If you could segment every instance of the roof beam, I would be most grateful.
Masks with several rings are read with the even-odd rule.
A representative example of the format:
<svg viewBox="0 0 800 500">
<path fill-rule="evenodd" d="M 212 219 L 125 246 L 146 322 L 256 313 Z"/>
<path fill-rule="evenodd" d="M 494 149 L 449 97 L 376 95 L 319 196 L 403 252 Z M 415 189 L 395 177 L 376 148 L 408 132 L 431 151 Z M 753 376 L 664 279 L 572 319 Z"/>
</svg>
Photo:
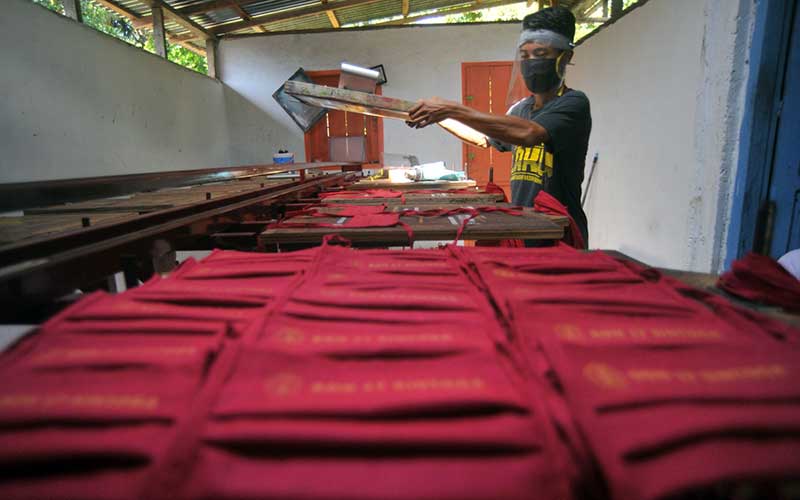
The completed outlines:
<svg viewBox="0 0 800 500">
<path fill-rule="evenodd" d="M 333 9 L 330 9 L 325 11 L 328 17 L 333 28 L 336 29 L 340 28 L 340 24 L 338 19 Z M 327 5 L 328 1 L 329 0 L 321 0 L 322 5 Z"/>
<path fill-rule="evenodd" d="M 210 32 L 215 35 L 219 35 L 252 27 L 258 25 L 262 25 L 278 21 L 297 18 L 319 14 L 328 10 L 345 8 L 357 5 L 363 5 L 377 2 L 382 0 L 342 0 L 340 1 L 300 8 L 256 16 L 250 21 L 244 21 L 219 25 L 210 29 Z"/>
<path fill-rule="evenodd" d="M 337 29 L 340 28 L 340 24 L 337 17 L 336 16 L 335 12 L 332 10 L 327 10 L 326 13 L 331 23 L 332 27 Z"/>
<path fill-rule="evenodd" d="M 93 0 L 93 1 L 110 10 L 124 17 L 128 18 L 135 27 L 135 21 L 141 17 L 135 12 L 111 0 Z M 147 25 L 149 26 L 150 22 L 148 20 Z"/>
<path fill-rule="evenodd" d="M 209 0 L 209 1 L 193 4 L 183 8 L 176 8 L 175 11 L 187 17 L 223 9 L 241 7 L 264 0 Z M 142 16 L 141 21 L 134 25 L 136 27 L 141 27 L 141 25 L 150 23 L 150 16 Z"/>
<path fill-rule="evenodd" d="M 404 18 L 408 17 L 409 13 L 410 5 L 410 0 L 402 0 L 402 4 L 401 11 Z"/>
<path fill-rule="evenodd" d="M 400 25 L 409 24 L 417 21 L 429 19 L 447 15 L 468 12 L 493 7 L 516 3 L 519 3 L 520 0 L 507 0 L 487 1 L 475 0 L 470 5 L 463 7 L 454 9 L 442 10 L 432 13 L 419 14 L 411 15 L 405 18 L 373 24 L 370 26 L 377 26 Z"/>
<path fill-rule="evenodd" d="M 241 7 L 264 0 L 210 0 L 201 3 L 193 4 L 177 10 L 181 13 L 188 16 L 224 9 L 230 7 L 232 2 Z"/>
<path fill-rule="evenodd" d="M 605 2 L 605 0 L 582 0 L 570 9 L 574 14 L 578 18 L 586 18 L 591 17 L 591 14 L 600 7 L 600 4 Z"/>
<path fill-rule="evenodd" d="M 244 10 L 242 6 L 238 0 L 229 0 L 230 5 L 240 18 L 244 21 L 249 21 L 253 18 Z M 264 28 L 260 25 L 257 25 L 252 28 L 258 32 L 265 32 Z"/>
<path fill-rule="evenodd" d="M 112 0 L 92 0 L 92 1 L 125 18 L 135 27 L 137 22 L 144 18 L 131 10 L 123 6 L 118 4 Z M 178 36 L 167 34 L 168 40 L 182 46 L 187 49 L 200 55 L 205 56 L 205 50 L 188 43 L 189 40 L 195 39 L 194 35 L 187 38 L 186 34 Z M 153 25 L 146 25 L 142 27 L 149 31 Z M 151 16 L 147 16 L 148 19 L 152 19 Z"/>
<path fill-rule="evenodd" d="M 154 8 L 158 6 L 162 8 L 165 17 L 168 17 L 198 37 L 204 39 L 214 38 L 215 36 L 204 28 L 192 20 L 187 16 L 181 13 L 171 6 L 162 0 L 152 0 L 152 4 Z"/>
</svg>

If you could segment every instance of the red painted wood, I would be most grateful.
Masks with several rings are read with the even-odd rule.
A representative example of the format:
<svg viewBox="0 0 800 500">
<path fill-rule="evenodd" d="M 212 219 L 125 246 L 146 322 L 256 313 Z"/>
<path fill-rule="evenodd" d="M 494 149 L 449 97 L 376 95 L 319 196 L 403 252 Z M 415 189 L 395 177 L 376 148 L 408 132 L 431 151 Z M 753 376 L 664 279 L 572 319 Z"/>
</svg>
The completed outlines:
<svg viewBox="0 0 800 500">
<path fill-rule="evenodd" d="M 358 135 L 363 135 L 366 127 L 366 148 L 365 163 L 380 162 L 381 154 L 383 150 L 383 119 L 335 110 L 329 110 L 327 116 L 321 120 L 305 134 L 306 161 L 329 161 L 329 137 L 338 137 Z M 334 87 L 338 86 L 339 78 L 339 70 L 330 71 L 308 72 L 314 83 Z M 381 94 L 381 88 L 377 87 L 376 94 Z"/>
<path fill-rule="evenodd" d="M 513 63 L 509 61 L 497 61 L 495 62 L 462 63 L 462 102 L 468 106 L 486 113 L 505 114 L 505 102 Z M 489 166 L 494 167 L 494 182 L 501 187 L 510 195 L 510 187 L 511 153 L 500 153 L 492 148 L 486 149 L 470 146 L 465 144 L 462 149 L 463 153 L 463 161 L 469 171 L 469 176 L 477 182 L 479 186 L 484 186 L 489 181 Z"/>
</svg>

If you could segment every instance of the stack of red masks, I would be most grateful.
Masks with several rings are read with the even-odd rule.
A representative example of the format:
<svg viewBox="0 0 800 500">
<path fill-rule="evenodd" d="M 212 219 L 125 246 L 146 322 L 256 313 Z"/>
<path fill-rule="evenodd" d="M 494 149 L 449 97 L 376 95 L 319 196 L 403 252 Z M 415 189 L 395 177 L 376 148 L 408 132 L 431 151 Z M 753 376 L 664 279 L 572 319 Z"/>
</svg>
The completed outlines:
<svg viewBox="0 0 800 500">
<path fill-rule="evenodd" d="M 719 277 L 717 286 L 722 289 L 738 297 L 748 300 L 781 307 L 787 310 L 796 312 L 800 311 L 800 281 L 790 274 L 777 261 L 767 256 L 750 252 L 741 259 L 734 261 L 730 270 Z"/>
<path fill-rule="evenodd" d="M 507 356 L 506 338 L 488 303 L 447 251 L 358 251 L 326 246 L 315 266 L 300 286 L 277 305 L 242 349 L 236 367 L 212 407 L 203 435 L 199 460 L 185 491 L 190 498 L 427 498 L 432 499 L 527 498 L 534 489 L 543 498 L 562 498 L 567 487 L 558 471 L 566 460 L 545 420 L 545 414 L 527 389 L 513 360 Z"/>
<path fill-rule="evenodd" d="M 498 249 L 461 249 L 463 263 L 477 274 L 510 323 L 510 336 L 527 355 L 532 380 L 545 381 L 549 412 L 579 464 L 577 477 L 589 482 L 588 490 L 595 491 L 607 485 L 609 497 L 625 499 L 677 498 L 688 493 L 715 499 L 720 492 L 760 491 L 749 482 L 767 480 L 770 488 L 800 473 L 800 440 L 796 435 L 800 407 L 796 406 L 797 386 L 794 374 L 800 355 L 787 336 L 775 336 L 764 316 L 760 325 L 736 315 L 719 298 L 700 300 L 675 282 L 635 266 L 626 266 L 605 255 L 553 248 L 511 257 L 511 252 Z"/>
<path fill-rule="evenodd" d="M 202 261 L 188 261 L 172 274 L 118 295 L 92 294 L 60 313 L 0 358 L 0 373 L 6 382 L 0 393 L 0 497 L 5 498 L 364 499 L 611 498 L 618 499 L 733 498 L 747 492 L 776 499 L 792 489 L 787 480 L 800 475 L 798 330 L 636 265 L 625 264 L 602 253 L 583 253 L 567 247 L 523 249 L 449 247 L 445 250 L 359 251 L 326 245 L 313 250 L 276 254 L 217 251 Z"/>
<path fill-rule="evenodd" d="M 214 373 L 220 356 L 255 319 L 262 316 L 274 298 L 281 294 L 311 264 L 316 252 L 299 252 L 284 258 L 218 250 L 201 263 L 188 261 L 168 279 L 155 278 L 142 286 L 117 296 L 94 292 L 45 323 L 36 334 L 22 341 L 0 359 L 0 371 L 5 381 L 0 396 L 0 458 L 4 472 L 0 476 L 0 495 L 4 498 L 146 498 L 153 478 L 166 464 L 197 407 L 198 398 Z"/>
</svg>

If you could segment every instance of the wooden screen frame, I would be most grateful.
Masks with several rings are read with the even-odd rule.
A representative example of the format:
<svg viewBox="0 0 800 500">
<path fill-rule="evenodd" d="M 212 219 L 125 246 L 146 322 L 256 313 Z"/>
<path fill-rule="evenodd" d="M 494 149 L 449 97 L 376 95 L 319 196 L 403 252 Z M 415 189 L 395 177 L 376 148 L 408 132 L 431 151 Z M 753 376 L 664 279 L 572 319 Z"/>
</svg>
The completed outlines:
<svg viewBox="0 0 800 500">
<path fill-rule="evenodd" d="M 313 80 L 318 77 L 340 76 L 341 72 L 340 70 L 318 70 L 316 71 L 306 71 L 306 74 Z M 383 118 L 378 118 L 378 146 L 379 156 L 383 154 L 384 150 L 384 135 Z M 308 162 L 311 155 L 311 145 L 309 133 L 305 132 L 304 135 L 305 160 Z M 382 85 L 377 85 L 375 95 L 382 95 Z M 378 158 L 378 165 L 382 161 Z"/>
</svg>

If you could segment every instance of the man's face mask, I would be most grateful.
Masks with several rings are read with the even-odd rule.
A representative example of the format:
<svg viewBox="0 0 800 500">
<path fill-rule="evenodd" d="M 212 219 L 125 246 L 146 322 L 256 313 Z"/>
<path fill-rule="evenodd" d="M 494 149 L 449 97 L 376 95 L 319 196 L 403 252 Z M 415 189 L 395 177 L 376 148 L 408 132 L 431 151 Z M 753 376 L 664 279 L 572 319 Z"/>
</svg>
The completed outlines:
<svg viewBox="0 0 800 500">
<path fill-rule="evenodd" d="M 563 78 L 559 70 L 559 64 L 561 57 L 550 59 L 528 59 L 521 61 L 521 72 L 527 87 L 532 93 L 544 93 L 552 90 L 561 85 Z"/>
</svg>

